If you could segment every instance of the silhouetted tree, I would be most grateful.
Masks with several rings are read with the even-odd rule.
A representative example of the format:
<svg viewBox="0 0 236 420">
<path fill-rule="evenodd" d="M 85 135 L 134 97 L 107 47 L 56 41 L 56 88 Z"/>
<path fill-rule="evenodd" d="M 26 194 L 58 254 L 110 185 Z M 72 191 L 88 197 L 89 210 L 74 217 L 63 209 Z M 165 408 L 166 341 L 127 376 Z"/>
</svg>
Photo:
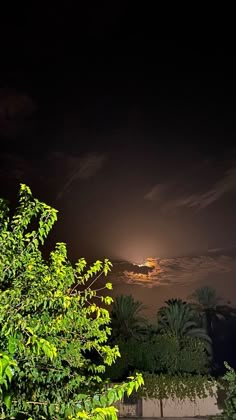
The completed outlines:
<svg viewBox="0 0 236 420">
<path fill-rule="evenodd" d="M 203 286 L 195 290 L 191 296 L 194 302 L 194 307 L 198 312 L 202 318 L 203 325 L 204 325 L 207 331 L 212 340 L 214 337 L 214 329 L 216 324 L 218 320 L 222 319 L 226 319 L 230 318 L 235 310 L 228 305 L 220 304 L 222 301 L 222 297 L 218 296 L 216 291 L 214 288 L 207 286 Z"/>
<path fill-rule="evenodd" d="M 185 302 L 180 299 L 172 299 L 165 302 L 167 306 L 161 307 L 157 314 L 158 326 L 159 330 L 163 333 L 169 333 L 174 336 L 178 337 L 189 336 L 201 339 L 205 342 L 208 352 L 211 352 L 211 340 L 205 328 L 201 327 L 195 310 L 191 306 L 191 305 Z"/>
<path fill-rule="evenodd" d="M 135 301 L 131 295 L 127 296 L 121 295 L 115 298 L 111 313 L 112 332 L 112 336 L 115 338 L 120 337 L 125 340 L 126 340 L 132 337 L 135 338 L 142 338 L 146 333 L 147 319 L 140 314 L 146 307 L 139 301 Z"/>
</svg>

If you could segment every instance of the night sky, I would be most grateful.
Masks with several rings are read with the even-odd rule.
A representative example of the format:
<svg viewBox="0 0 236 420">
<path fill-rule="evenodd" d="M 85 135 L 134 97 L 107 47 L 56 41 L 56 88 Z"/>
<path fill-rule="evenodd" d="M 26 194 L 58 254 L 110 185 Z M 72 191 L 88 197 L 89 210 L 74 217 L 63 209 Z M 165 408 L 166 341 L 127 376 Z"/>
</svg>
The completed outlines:
<svg viewBox="0 0 236 420">
<path fill-rule="evenodd" d="M 163 31 L 153 10 L 140 10 L 122 6 L 121 2 L 114 4 L 105 2 L 95 7 L 90 5 L 76 14 L 71 5 L 61 9 L 48 6 L 47 10 L 37 10 L 36 5 L 9 16 L 1 22 L 0 130 L 1 152 L 0 165 L 1 195 L 14 200 L 20 182 L 28 184 L 37 197 L 59 209 L 59 221 L 50 237 L 50 246 L 57 240 L 67 242 L 71 259 L 83 256 L 89 260 L 108 257 L 116 262 L 112 276 L 116 293 L 131 293 L 153 308 L 167 298 L 177 296 L 186 297 L 198 285 L 209 284 L 217 288 L 218 293 L 234 302 L 236 265 L 236 177 L 235 114 L 236 109 L 235 50 L 229 40 L 217 33 L 177 36 L 176 31 Z M 132 266 L 144 263 L 148 257 L 155 259 L 155 268 Z"/>
</svg>

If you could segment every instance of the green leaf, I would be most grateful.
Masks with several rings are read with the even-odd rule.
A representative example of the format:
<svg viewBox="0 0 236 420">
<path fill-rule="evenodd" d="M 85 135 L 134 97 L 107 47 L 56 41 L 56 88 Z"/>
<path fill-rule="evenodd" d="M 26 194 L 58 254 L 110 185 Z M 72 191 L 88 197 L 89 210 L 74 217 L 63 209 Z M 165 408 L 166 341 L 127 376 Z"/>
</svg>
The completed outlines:
<svg viewBox="0 0 236 420">
<path fill-rule="evenodd" d="M 5 395 L 4 398 L 4 402 L 7 408 L 10 409 L 11 407 L 11 396 L 9 395 Z"/>
</svg>

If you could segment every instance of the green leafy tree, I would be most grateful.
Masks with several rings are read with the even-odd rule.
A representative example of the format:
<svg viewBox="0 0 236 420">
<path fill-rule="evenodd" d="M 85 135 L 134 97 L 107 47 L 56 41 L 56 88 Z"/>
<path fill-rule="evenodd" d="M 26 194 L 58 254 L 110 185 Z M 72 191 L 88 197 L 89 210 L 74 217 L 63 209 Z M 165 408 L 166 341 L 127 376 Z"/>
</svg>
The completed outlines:
<svg viewBox="0 0 236 420">
<path fill-rule="evenodd" d="M 185 373 L 194 374 L 206 374 L 209 370 L 209 358 L 205 350 L 205 346 L 203 342 L 197 338 L 186 336 L 180 338 L 169 334 L 160 334 L 143 342 L 132 338 L 127 341 L 119 341 L 119 348 L 122 356 L 115 364 L 108 368 L 108 373 L 113 380 L 121 380 L 132 372 L 138 371 L 158 374 L 162 373 L 167 374 L 181 374 Z"/>
<path fill-rule="evenodd" d="M 205 328 L 199 326 L 199 320 L 197 316 L 196 312 L 191 306 L 191 305 L 185 302 L 180 299 L 174 299 L 166 302 L 166 306 L 162 307 L 158 312 L 157 316 L 158 320 L 158 324 L 159 330 L 163 333 L 167 333 L 173 336 L 180 337 L 188 336 L 197 338 L 202 340 L 205 344 L 208 352 L 211 352 L 211 340 L 207 333 Z"/>
<path fill-rule="evenodd" d="M 170 374 L 190 373 L 193 374 L 204 374 L 208 372 L 209 368 L 209 358 L 206 351 L 204 342 L 198 338 L 189 336 L 176 337 L 176 335 L 166 334 L 162 334 L 157 336 L 154 342 L 156 350 L 155 352 L 156 366 L 156 370 L 151 372 L 162 372 Z"/>
<path fill-rule="evenodd" d="M 112 334 L 113 338 L 122 338 L 122 340 L 126 340 L 132 338 L 142 339 L 147 332 L 147 320 L 140 313 L 146 308 L 140 301 L 136 301 L 131 295 L 120 295 L 115 298 L 112 308 L 111 314 L 112 330 Z"/>
<path fill-rule="evenodd" d="M 225 366 L 227 370 L 223 378 L 223 386 L 221 382 L 220 387 L 225 390 L 226 396 L 224 403 L 224 408 L 222 418 L 225 420 L 236 420 L 236 374 L 235 370 L 230 367 L 226 362 Z"/>
<path fill-rule="evenodd" d="M 113 302 L 109 296 L 101 296 L 94 286 L 97 278 L 108 274 L 112 266 L 108 260 L 95 262 L 92 266 L 88 267 L 83 257 L 73 266 L 68 259 L 65 243 L 58 243 L 47 261 L 43 257 L 41 248 L 57 218 L 56 210 L 32 197 L 30 189 L 21 184 L 18 209 L 11 218 L 5 200 L 0 200 L 0 402 L 1 418 L 37 420 L 44 419 L 73 419 L 78 418 L 91 419 L 116 418 L 114 403 L 126 393 L 130 395 L 133 389 L 138 389 L 143 381 L 140 375 L 126 383 L 112 387 L 102 379 L 106 368 L 114 362 L 119 355 L 119 350 L 117 346 L 110 347 L 107 343 L 111 330 L 109 326 L 109 312 L 103 307 Z M 103 288 L 111 290 L 111 283 L 106 283 Z M 95 303 L 101 300 L 103 308 Z"/>
</svg>

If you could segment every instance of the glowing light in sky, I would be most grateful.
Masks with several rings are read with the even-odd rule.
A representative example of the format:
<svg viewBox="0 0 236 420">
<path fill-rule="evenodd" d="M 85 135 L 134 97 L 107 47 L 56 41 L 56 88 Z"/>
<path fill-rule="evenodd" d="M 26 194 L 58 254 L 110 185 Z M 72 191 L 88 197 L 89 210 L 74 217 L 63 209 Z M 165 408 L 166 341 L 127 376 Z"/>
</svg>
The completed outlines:
<svg viewBox="0 0 236 420">
<path fill-rule="evenodd" d="M 157 265 L 157 261 L 156 257 L 155 259 L 150 257 L 148 258 L 147 258 L 145 262 L 141 264 L 136 264 L 140 267 L 144 267 L 144 266 L 148 267 L 153 268 Z"/>
<path fill-rule="evenodd" d="M 157 259 L 155 258 L 156 259 L 152 258 L 147 258 L 145 265 L 148 267 L 153 268 L 157 266 Z"/>
</svg>

